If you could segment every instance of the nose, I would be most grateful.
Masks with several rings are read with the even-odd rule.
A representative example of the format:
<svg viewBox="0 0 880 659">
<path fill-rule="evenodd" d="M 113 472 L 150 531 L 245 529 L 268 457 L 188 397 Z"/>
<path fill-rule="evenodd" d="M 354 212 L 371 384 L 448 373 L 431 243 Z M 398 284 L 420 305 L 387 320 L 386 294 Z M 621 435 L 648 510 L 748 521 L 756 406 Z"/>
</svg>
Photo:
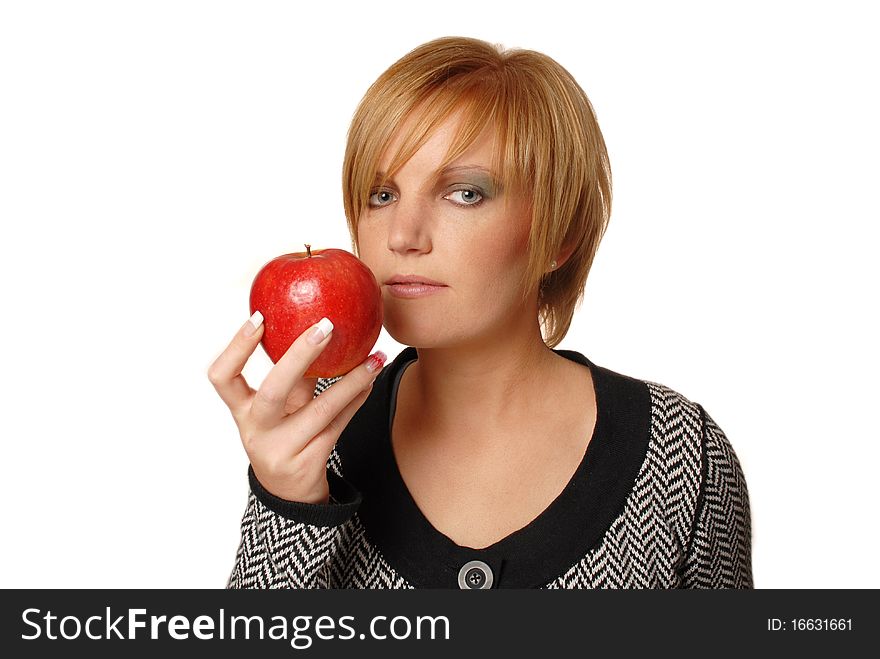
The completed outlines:
<svg viewBox="0 0 880 659">
<path fill-rule="evenodd" d="M 389 209 L 390 215 L 388 227 L 387 246 L 390 251 L 402 254 L 411 253 L 426 253 L 431 251 L 430 220 L 430 211 L 427 205 L 411 196 L 407 199 L 400 199 Z"/>
</svg>

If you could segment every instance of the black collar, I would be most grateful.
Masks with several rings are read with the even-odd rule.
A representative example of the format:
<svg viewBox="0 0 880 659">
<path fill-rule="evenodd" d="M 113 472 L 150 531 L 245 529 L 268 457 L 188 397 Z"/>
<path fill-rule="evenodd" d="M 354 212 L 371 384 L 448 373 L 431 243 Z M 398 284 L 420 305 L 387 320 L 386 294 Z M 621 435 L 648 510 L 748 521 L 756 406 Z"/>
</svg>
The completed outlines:
<svg viewBox="0 0 880 659">
<path fill-rule="evenodd" d="M 622 511 L 646 455 L 650 431 L 651 401 L 646 383 L 597 366 L 579 352 L 555 349 L 555 353 L 590 368 L 596 392 L 598 419 L 584 458 L 562 493 L 532 522 L 491 546 L 481 549 L 462 547 L 433 527 L 416 505 L 399 472 L 393 452 L 390 432 L 398 385 L 405 366 L 418 358 L 416 349 L 408 346 L 379 374 L 371 394 L 336 443 L 345 479 L 361 492 L 364 498 L 358 510 L 367 537 L 396 571 L 416 588 L 457 588 L 460 568 L 471 560 L 485 561 L 493 571 L 495 588 L 536 588 L 552 581 L 582 559 L 599 541 Z"/>
</svg>

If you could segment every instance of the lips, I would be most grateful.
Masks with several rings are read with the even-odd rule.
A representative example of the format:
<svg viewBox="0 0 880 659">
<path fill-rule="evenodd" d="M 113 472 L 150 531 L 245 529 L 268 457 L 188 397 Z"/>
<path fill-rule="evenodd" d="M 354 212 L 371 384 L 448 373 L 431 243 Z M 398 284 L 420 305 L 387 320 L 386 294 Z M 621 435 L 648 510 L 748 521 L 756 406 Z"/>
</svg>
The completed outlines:
<svg viewBox="0 0 880 659">
<path fill-rule="evenodd" d="M 386 285 L 403 284 L 420 284 L 434 286 L 445 286 L 445 284 L 424 276 L 412 274 L 413 275 L 396 275 L 385 282 Z"/>
</svg>

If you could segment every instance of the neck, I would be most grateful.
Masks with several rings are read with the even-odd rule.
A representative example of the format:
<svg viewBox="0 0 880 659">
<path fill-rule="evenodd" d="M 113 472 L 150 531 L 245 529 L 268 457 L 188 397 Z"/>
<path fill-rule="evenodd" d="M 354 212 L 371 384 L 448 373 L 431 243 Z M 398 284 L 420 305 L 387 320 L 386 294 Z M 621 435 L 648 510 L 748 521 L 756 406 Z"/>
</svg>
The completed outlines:
<svg viewBox="0 0 880 659">
<path fill-rule="evenodd" d="M 412 408 L 418 410 L 419 426 L 433 435 L 455 441 L 490 444 L 501 443 L 517 429 L 522 430 L 528 422 L 541 418 L 541 409 L 546 415 L 546 397 L 536 394 L 536 388 L 544 389 L 542 383 L 553 382 L 560 369 L 560 359 L 544 344 L 537 321 L 532 328 L 478 343 L 448 347 L 418 349 L 418 361 L 408 368 L 405 375 Z"/>
</svg>

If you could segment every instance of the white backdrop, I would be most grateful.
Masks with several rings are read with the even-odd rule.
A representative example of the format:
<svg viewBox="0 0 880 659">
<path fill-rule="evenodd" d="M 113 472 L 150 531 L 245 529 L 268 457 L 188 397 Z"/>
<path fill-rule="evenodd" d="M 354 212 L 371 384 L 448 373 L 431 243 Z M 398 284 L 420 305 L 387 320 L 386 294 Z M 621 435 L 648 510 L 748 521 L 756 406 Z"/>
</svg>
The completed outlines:
<svg viewBox="0 0 880 659">
<path fill-rule="evenodd" d="M 152 2 L 6 2 L 0 5 L 0 196 L 3 342 L 0 587 L 223 587 L 233 564 L 247 492 L 247 462 L 232 418 L 207 379 L 207 369 L 247 317 L 250 282 L 262 264 L 280 254 L 314 246 L 350 248 L 341 202 L 340 175 L 345 133 L 356 104 L 372 80 L 406 51 L 434 37 L 457 34 L 545 52 L 574 73 L 593 103 L 610 152 L 615 187 L 612 218 L 572 329 L 563 344 L 618 372 L 668 385 L 706 408 L 727 434 L 744 468 L 752 504 L 754 577 L 757 588 L 879 587 L 876 476 L 880 452 L 875 418 L 878 363 L 877 342 L 878 115 L 876 31 L 862 2 L 510 2 L 378 3 Z M 272 365 L 260 347 L 244 374 L 257 387 Z M 401 348 L 383 331 L 377 346 L 393 357 Z"/>
</svg>

